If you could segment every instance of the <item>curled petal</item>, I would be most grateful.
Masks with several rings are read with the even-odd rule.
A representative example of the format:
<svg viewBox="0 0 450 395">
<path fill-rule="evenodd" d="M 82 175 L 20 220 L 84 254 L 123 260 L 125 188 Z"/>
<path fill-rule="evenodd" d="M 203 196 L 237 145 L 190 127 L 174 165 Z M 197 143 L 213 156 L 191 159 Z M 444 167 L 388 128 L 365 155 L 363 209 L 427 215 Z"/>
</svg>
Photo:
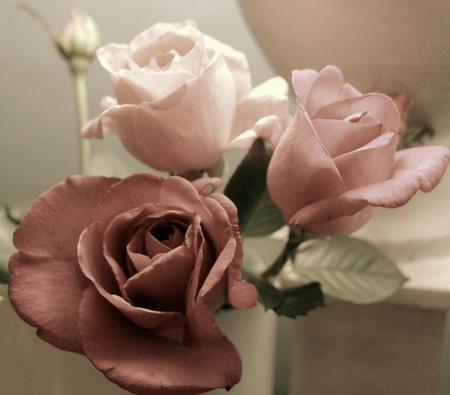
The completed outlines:
<svg viewBox="0 0 450 395">
<path fill-rule="evenodd" d="M 267 184 L 271 197 L 288 219 L 301 208 L 315 201 L 338 195 L 346 190 L 344 183 L 333 161 L 327 151 L 318 138 L 309 118 L 304 109 L 298 105 L 296 114 L 293 121 L 283 135 L 275 150 L 269 165 L 267 179 Z"/>
<path fill-rule="evenodd" d="M 77 261 L 77 246 L 80 234 L 87 225 L 91 211 L 95 208 L 108 189 L 120 180 L 114 178 L 75 176 L 60 183 L 40 196 L 24 217 L 14 236 L 14 243 L 19 251 L 11 259 L 9 265 L 11 276 L 9 287 L 10 300 L 19 315 L 31 325 L 37 327 L 39 336 L 58 348 L 83 353 L 77 329 L 78 317 L 78 309 L 82 293 L 89 282 L 81 272 Z"/>
<path fill-rule="evenodd" d="M 236 104 L 236 97 L 231 75 L 222 56 L 218 55 L 201 77 L 186 82 L 187 91 L 185 96 L 178 106 L 161 112 L 149 105 L 140 105 L 134 120 L 136 143 L 145 150 L 148 158 L 146 163 L 160 170 L 171 170 L 181 174 L 193 170 L 204 169 L 217 162 L 227 147 L 234 114 L 233 110 L 228 111 L 223 109 L 234 109 Z M 156 167 L 155 162 L 161 165 Z M 217 95 L 218 90 L 221 94 Z"/>
<path fill-rule="evenodd" d="M 248 130 L 239 135 L 230 142 L 228 146 L 228 149 L 239 148 L 245 148 L 251 146 L 254 140 L 258 138 L 258 133 L 254 130 Z"/>
<path fill-rule="evenodd" d="M 83 291 L 89 285 L 89 281 L 82 274 L 77 264 L 76 260 L 64 261 L 31 253 L 17 252 L 12 257 L 9 265 L 11 273 L 8 289 L 11 302 L 18 314 L 24 321 L 38 329 L 37 333 L 40 338 L 58 348 L 83 354 L 83 348 L 78 329 L 78 310 Z"/>
<path fill-rule="evenodd" d="M 244 53 L 241 52 L 234 49 L 228 45 L 220 42 L 208 35 L 203 35 L 203 39 L 206 48 L 212 49 L 214 51 L 219 51 L 224 56 L 227 66 L 231 73 L 236 87 L 236 101 L 238 101 L 251 90 L 252 85 L 251 80 L 251 76 L 247 59 Z"/>
<path fill-rule="evenodd" d="M 231 138 L 235 138 L 242 133 L 250 128 L 262 118 L 270 116 L 277 117 L 283 125 L 283 130 L 287 125 L 291 118 L 289 113 L 288 86 L 285 80 L 280 77 L 274 77 L 257 86 L 238 102 Z"/>
<path fill-rule="evenodd" d="M 203 196 L 207 195 L 211 188 L 216 189 L 220 188 L 222 185 L 222 179 L 218 177 L 213 177 L 215 178 L 199 178 L 193 181 L 192 180 L 192 185 L 195 187 L 199 194 Z"/>
<path fill-rule="evenodd" d="M 407 127 L 407 122 L 409 115 L 409 113 L 413 105 L 412 99 L 407 95 L 403 93 L 400 93 L 395 95 L 391 96 L 392 99 L 398 108 L 400 116 L 401 121 L 399 131 L 400 136 L 406 129 Z"/>
<path fill-rule="evenodd" d="M 364 146 L 381 135 L 382 129 L 382 125 L 376 120 L 371 117 L 365 116 L 358 122 L 351 122 L 335 119 L 313 119 L 312 123 L 317 134 L 323 144 L 326 148 L 331 158 L 335 158 L 341 155 L 358 149 Z"/>
<path fill-rule="evenodd" d="M 291 217 L 290 224 L 312 230 L 317 229 L 316 225 L 325 224 L 330 221 L 345 217 L 343 220 L 347 222 L 345 230 L 341 227 L 341 232 L 337 229 L 338 233 L 333 232 L 333 236 L 347 234 L 358 229 L 366 219 L 371 219 L 365 216 L 350 227 L 348 224 L 356 219 L 349 218 L 369 206 L 378 207 L 397 208 L 407 203 L 419 189 L 424 192 L 429 192 L 438 184 L 444 173 L 450 157 L 450 148 L 437 146 L 435 147 L 419 147 L 400 151 L 396 153 L 394 167 L 389 179 L 385 181 L 348 191 L 336 197 L 318 201 L 301 209 Z"/>
<path fill-rule="evenodd" d="M 13 241 L 15 246 L 18 250 L 29 252 L 57 259 L 66 260 L 77 259 L 77 246 L 80 234 L 88 226 L 90 214 L 97 206 L 110 187 L 121 180 L 116 178 L 77 176 L 73 176 L 55 186 L 41 195 L 34 203 L 21 221 L 21 225 L 15 232 Z"/>
<path fill-rule="evenodd" d="M 315 114 L 315 118 L 332 119 L 344 119 L 355 114 L 365 113 L 367 115 L 378 121 L 382 126 L 382 133 L 386 133 L 393 132 L 398 133 L 400 117 L 397 106 L 394 103 L 391 98 L 385 95 L 377 93 L 370 93 L 365 95 L 341 101 L 337 101 L 324 106 Z"/>
<path fill-rule="evenodd" d="M 197 394 L 217 388 L 230 388 L 239 381 L 242 368 L 240 358 L 234 347 L 225 336 L 214 342 L 204 343 L 180 344 L 168 341 L 154 335 L 151 331 L 138 327 L 126 318 L 98 294 L 93 286 L 85 291 L 80 310 L 80 331 L 86 354 L 96 367 L 103 372 L 109 379 L 128 391 L 142 395 L 174 395 Z"/>
<path fill-rule="evenodd" d="M 353 189 L 386 180 L 391 172 L 394 159 L 394 154 L 397 144 L 396 134 L 392 133 L 385 133 L 370 142 L 364 146 L 354 151 L 341 155 L 334 160 L 347 189 Z"/>
<path fill-rule="evenodd" d="M 341 92 L 343 81 L 343 76 L 341 70 L 334 66 L 328 66 L 322 69 L 317 78 L 313 82 L 306 101 L 305 108 L 311 118 L 317 117 L 316 114 L 319 109 L 324 106 L 337 100 Z M 299 88 L 296 84 L 296 80 L 294 78 L 293 82 L 296 93 L 299 92 Z"/>
<path fill-rule="evenodd" d="M 301 106 L 305 107 L 306 105 L 308 96 L 313 85 L 319 75 L 319 72 L 309 69 L 302 70 L 294 70 L 292 73 L 292 82 L 296 96 L 297 101 Z"/>
</svg>

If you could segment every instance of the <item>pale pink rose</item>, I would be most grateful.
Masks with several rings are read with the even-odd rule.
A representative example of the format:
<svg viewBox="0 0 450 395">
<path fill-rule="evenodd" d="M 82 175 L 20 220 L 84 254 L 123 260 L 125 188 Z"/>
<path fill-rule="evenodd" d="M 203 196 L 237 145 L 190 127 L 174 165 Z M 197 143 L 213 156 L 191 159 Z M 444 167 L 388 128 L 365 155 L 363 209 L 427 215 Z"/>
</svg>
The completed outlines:
<svg viewBox="0 0 450 395">
<path fill-rule="evenodd" d="M 418 190 L 429 192 L 438 184 L 444 173 L 450 156 L 449 148 L 440 146 L 415 148 L 396 152 L 400 119 L 397 107 L 389 97 L 375 93 L 363 95 L 349 84 L 344 84 L 341 71 L 333 66 L 328 66 L 319 73 L 313 70 L 293 71 L 293 83 L 297 98 L 297 110 L 293 120 L 277 144 L 268 169 L 267 182 L 270 194 L 292 226 L 311 230 L 323 235 L 335 236 L 350 234 L 364 225 L 374 214 L 378 207 L 396 208 L 407 203 Z"/>
<path fill-rule="evenodd" d="M 257 89 L 252 95 L 251 78 L 247 60 L 244 54 L 200 32 L 193 20 L 182 23 L 159 23 L 140 34 L 128 44 L 109 44 L 99 49 L 97 54 L 101 64 L 110 73 L 116 98 L 106 96 L 101 102 L 102 114 L 88 123 L 82 130 L 83 137 L 102 138 L 105 133 L 117 134 L 126 148 L 142 162 L 158 170 L 184 174 L 190 171 L 206 169 L 216 163 L 224 152 L 242 144 L 242 138 L 237 145 L 233 142 L 261 118 L 272 115 L 278 116 L 282 119 L 288 117 L 287 83 L 279 78 L 275 79 L 276 90 Z"/>
<path fill-rule="evenodd" d="M 201 179 L 194 185 L 177 176 L 164 180 L 149 173 L 140 173 L 121 180 L 98 177 L 75 176 L 49 190 L 37 200 L 23 219 L 14 236 L 17 251 L 10 260 L 11 279 L 9 285 L 9 293 L 13 306 L 24 321 L 37 328 L 41 338 L 59 348 L 84 354 L 112 381 L 134 394 L 196 394 L 220 387 L 230 388 L 239 381 L 241 374 L 241 361 L 236 349 L 222 333 L 215 322 L 213 314 L 227 299 L 235 308 L 250 308 L 258 302 L 256 289 L 241 279 L 242 243 L 237 224 L 237 213 L 234 204 L 222 194 L 204 195 L 211 185 L 218 187 L 221 179 Z"/>
</svg>

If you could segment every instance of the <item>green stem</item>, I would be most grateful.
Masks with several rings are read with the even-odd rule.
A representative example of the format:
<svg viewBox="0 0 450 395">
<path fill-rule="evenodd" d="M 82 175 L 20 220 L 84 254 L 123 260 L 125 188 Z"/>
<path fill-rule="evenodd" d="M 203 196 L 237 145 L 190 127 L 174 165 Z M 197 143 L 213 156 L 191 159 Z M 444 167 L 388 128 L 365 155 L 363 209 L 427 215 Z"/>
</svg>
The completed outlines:
<svg viewBox="0 0 450 395">
<path fill-rule="evenodd" d="M 81 138 L 80 133 L 81 133 L 81 129 L 88 121 L 88 103 L 87 96 L 86 73 L 82 72 L 74 72 L 73 75 L 75 87 L 77 110 L 77 136 L 80 142 L 79 151 L 79 156 L 80 174 L 87 175 L 90 173 L 90 143 L 88 139 Z"/>
<path fill-rule="evenodd" d="M 286 243 L 283 250 L 280 254 L 270 266 L 263 272 L 261 274 L 262 278 L 266 278 L 277 275 L 283 268 L 287 261 L 294 258 L 297 250 L 298 246 L 305 241 L 317 237 L 317 235 L 310 232 L 302 229 L 299 233 L 291 230 L 289 235 L 289 239 Z"/>
</svg>

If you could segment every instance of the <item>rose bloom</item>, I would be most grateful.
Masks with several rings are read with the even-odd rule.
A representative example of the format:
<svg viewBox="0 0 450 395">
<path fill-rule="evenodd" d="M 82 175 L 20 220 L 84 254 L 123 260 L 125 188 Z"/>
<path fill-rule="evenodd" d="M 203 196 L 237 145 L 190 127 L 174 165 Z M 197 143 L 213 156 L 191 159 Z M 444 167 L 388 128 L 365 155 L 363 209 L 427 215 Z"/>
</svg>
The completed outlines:
<svg viewBox="0 0 450 395">
<path fill-rule="evenodd" d="M 235 308 L 250 308 L 258 302 L 256 289 L 241 279 L 242 249 L 236 209 L 232 202 L 221 193 L 205 194 L 210 185 L 220 186 L 220 179 L 201 179 L 193 185 L 184 179 L 174 176 L 165 180 L 150 173 L 140 173 L 121 180 L 115 178 L 74 176 L 47 191 L 33 204 L 16 231 L 13 242 L 18 250 L 11 258 L 9 292 L 12 304 L 22 319 L 38 329 L 37 334 L 44 340 L 61 349 L 84 354 L 112 381 L 130 392 L 138 394 L 197 394 L 221 387 L 230 388 L 239 381 L 241 374 L 241 360 L 235 348 L 217 327 L 213 314 L 226 300 Z"/>
<path fill-rule="evenodd" d="M 395 208 L 406 204 L 418 190 L 429 192 L 438 184 L 444 173 L 450 156 L 450 151 L 447 147 L 437 146 L 419 147 L 396 152 L 400 122 L 399 111 L 393 101 L 383 94 L 373 93 L 364 95 L 348 84 L 344 84 L 341 71 L 332 65 L 319 72 L 307 70 L 293 72 L 293 84 L 297 98 L 297 109 L 293 120 L 279 140 L 268 168 L 267 183 L 270 195 L 293 227 L 307 229 L 323 235 L 334 236 L 350 234 L 366 224 L 379 207 Z"/>
<path fill-rule="evenodd" d="M 91 138 L 102 138 L 105 133 L 118 135 L 126 149 L 142 162 L 160 171 L 170 171 L 182 174 L 192 171 L 208 169 L 218 161 L 224 152 L 242 144 L 243 140 L 235 145 L 235 140 L 262 118 L 268 116 L 279 117 L 282 123 L 290 120 L 287 95 L 288 89 L 286 81 L 279 77 L 271 79 L 252 90 L 250 73 L 247 60 L 244 54 L 200 32 L 193 20 L 182 23 L 159 23 L 140 34 L 128 44 L 109 44 L 96 51 L 101 64 L 110 74 L 116 98 L 107 96 L 101 101 L 102 114 L 84 126 L 81 136 Z"/>
</svg>

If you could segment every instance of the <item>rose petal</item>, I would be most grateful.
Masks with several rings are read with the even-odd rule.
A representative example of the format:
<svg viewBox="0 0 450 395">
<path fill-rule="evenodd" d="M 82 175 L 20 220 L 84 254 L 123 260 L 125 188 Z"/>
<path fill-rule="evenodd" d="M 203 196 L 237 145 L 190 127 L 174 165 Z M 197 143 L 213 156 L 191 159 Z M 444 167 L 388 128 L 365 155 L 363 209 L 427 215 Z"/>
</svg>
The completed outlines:
<svg viewBox="0 0 450 395">
<path fill-rule="evenodd" d="M 298 209 L 318 200 L 337 195 L 345 191 L 345 186 L 334 163 L 319 140 L 308 116 L 302 107 L 298 105 L 295 118 L 282 137 L 272 157 L 268 168 L 267 185 L 270 195 L 274 201 L 283 212 L 287 218 L 291 217 Z"/>
<path fill-rule="evenodd" d="M 90 222 L 100 221 L 106 218 L 114 217 L 147 203 L 162 204 L 173 209 L 179 208 L 186 212 L 196 212 L 202 217 L 202 221 L 208 221 L 210 225 L 212 220 L 209 213 L 204 206 L 195 187 L 188 181 L 180 177 L 173 176 L 166 179 L 165 180 L 159 176 L 149 172 L 137 173 L 122 180 L 109 190 L 100 204 L 92 213 Z"/>
<path fill-rule="evenodd" d="M 391 96 L 391 97 L 397 107 L 398 108 L 401 120 L 399 131 L 400 136 L 406 129 L 407 127 L 407 122 L 409 115 L 409 113 L 413 105 L 412 99 L 407 95 L 403 93 L 401 93 Z"/>
<path fill-rule="evenodd" d="M 397 145 L 397 141 L 396 134 L 392 133 L 384 133 L 364 146 L 354 151 L 346 153 L 334 159 L 336 165 L 347 189 L 355 189 L 367 185 L 380 182 L 387 179 L 391 171 L 394 159 L 394 155 Z"/>
<path fill-rule="evenodd" d="M 81 235 L 78 250 L 78 259 L 80 267 L 85 276 L 100 287 L 104 289 L 109 293 L 114 294 L 121 294 L 123 287 L 126 282 L 127 278 L 124 268 L 119 265 L 115 259 L 105 255 L 103 250 L 104 236 L 108 223 L 106 222 L 95 222 L 88 227 Z"/>
<path fill-rule="evenodd" d="M 292 73 L 292 82 L 298 103 L 305 108 L 307 101 L 307 99 L 313 84 L 318 77 L 320 73 L 314 70 L 307 69 L 302 70 L 294 70 Z"/>
<path fill-rule="evenodd" d="M 92 286 L 85 291 L 80 311 L 80 330 L 86 355 L 108 378 L 130 392 L 142 395 L 155 395 L 159 394 L 176 395 L 195 394 L 223 387 L 229 389 L 240 380 L 241 373 L 241 364 L 239 356 L 232 344 L 224 336 L 216 342 L 193 344 L 179 344 L 165 340 L 153 335 L 152 332 L 135 326 L 102 298 Z"/>
<path fill-rule="evenodd" d="M 93 285 L 99 294 L 113 306 L 120 311 L 133 322 L 144 328 L 150 329 L 156 334 L 172 341 L 181 342 L 184 334 L 183 326 L 184 318 L 182 313 L 178 312 L 162 312 L 136 306 L 132 304 L 123 288 L 126 283 L 122 285 L 120 290 L 112 292 L 108 289 L 109 283 L 105 281 L 105 278 L 110 277 L 111 268 L 107 266 L 105 259 L 101 257 L 101 253 L 97 252 L 98 261 L 94 262 L 87 260 L 84 255 L 80 255 L 80 265 L 85 275 L 91 280 Z M 82 240 L 82 244 L 86 246 L 86 240 Z"/>
<path fill-rule="evenodd" d="M 317 78 L 313 83 L 309 92 L 305 106 L 305 108 L 311 118 L 316 118 L 316 112 L 327 104 L 335 102 L 338 98 L 342 89 L 343 77 L 341 70 L 334 66 L 328 66 L 322 69 Z M 294 84 L 294 86 L 296 93 L 300 90 Z"/>
<path fill-rule="evenodd" d="M 58 348 L 83 354 L 83 349 L 78 330 L 78 311 L 83 291 L 89 285 L 89 281 L 84 277 L 79 268 L 76 260 L 64 261 L 43 256 L 36 253 L 17 252 L 12 257 L 9 265 L 11 276 L 9 283 L 9 298 L 18 315 L 28 324 L 38 328 L 37 333 L 39 337 Z"/>
<path fill-rule="evenodd" d="M 87 226 L 90 213 L 97 205 L 107 190 L 120 180 L 114 178 L 74 176 L 57 185 L 39 197 L 22 220 L 14 236 L 14 244 L 20 251 L 11 258 L 9 267 L 12 275 L 9 284 L 10 299 L 18 314 L 29 324 L 37 327 L 39 336 L 59 348 L 82 353 L 82 349 L 77 331 L 78 308 L 82 293 L 88 282 L 79 269 L 77 258 L 77 244 L 82 230 Z"/>
<path fill-rule="evenodd" d="M 200 178 L 193 181 L 192 180 L 192 185 L 195 187 L 199 194 L 200 195 L 207 195 L 211 188 L 217 189 L 221 187 L 223 183 L 222 179 L 218 177 L 213 177 L 211 178 Z"/>
<path fill-rule="evenodd" d="M 340 155 L 350 152 L 362 147 L 381 135 L 382 125 L 371 117 L 366 116 L 356 123 L 333 119 L 314 119 L 311 121 L 319 139 L 326 148 L 329 155 L 333 159 Z"/>
<path fill-rule="evenodd" d="M 160 163 L 163 169 L 168 169 L 183 174 L 189 171 L 207 168 L 216 162 L 226 149 L 229 141 L 236 103 L 235 90 L 230 73 L 222 56 L 218 55 L 201 77 L 195 78 L 186 82 L 187 90 L 186 95 L 178 106 L 162 111 L 157 110 L 150 105 L 142 104 L 136 112 L 134 121 L 137 143 L 145 149 L 147 155 L 151 160 Z M 177 151 L 177 155 L 170 154 Z M 217 96 L 217 91 L 222 93 Z"/>
<path fill-rule="evenodd" d="M 213 55 L 217 50 L 222 54 L 230 71 L 234 81 L 234 85 L 236 88 L 236 103 L 253 88 L 252 87 L 251 76 L 247 59 L 245 54 L 232 48 L 232 47 L 217 40 L 208 35 L 203 34 L 203 40 L 206 48 Z"/>
<path fill-rule="evenodd" d="M 31 207 L 21 221 L 24 226 L 19 226 L 14 235 L 13 242 L 17 249 L 26 252 L 36 252 L 44 256 L 62 260 L 70 260 L 76 258 L 78 240 L 83 230 L 87 227 L 90 214 L 96 207 L 110 187 L 121 180 L 114 178 L 78 176 L 73 176 L 58 184 L 41 195 Z"/>
<path fill-rule="evenodd" d="M 243 252 L 242 247 L 242 239 L 239 232 L 237 209 L 233 202 L 224 195 L 222 194 L 216 193 L 209 196 L 214 199 L 224 208 L 227 213 L 229 220 L 232 225 L 234 233 L 234 237 L 237 243 L 237 247 L 232 261 L 228 269 L 228 292 L 227 296 L 228 300 L 233 307 L 245 309 L 253 307 L 257 304 L 258 298 L 258 294 L 256 288 L 242 279 L 242 274 L 240 270 L 242 265 Z M 212 302 L 210 299 L 214 292 L 214 288 L 209 294 L 205 295 L 205 304 L 211 306 Z"/>
<path fill-rule="evenodd" d="M 370 93 L 363 96 L 341 101 L 334 102 L 328 105 L 324 106 L 315 114 L 315 118 L 336 119 L 344 119 L 350 115 L 367 112 L 367 115 L 373 118 L 382 124 L 383 133 L 393 132 L 398 133 L 399 120 L 400 118 L 398 110 L 392 99 L 385 95 L 377 93 Z"/>
<path fill-rule="evenodd" d="M 233 127 L 233 131 L 230 139 L 233 139 L 245 131 L 251 128 L 259 119 L 269 116 L 274 116 L 278 118 L 283 125 L 284 130 L 291 118 L 289 112 L 288 86 L 285 80 L 280 77 L 274 77 L 257 86 L 240 100 L 237 105 L 236 114 Z"/>
<path fill-rule="evenodd" d="M 344 83 L 342 87 L 342 89 L 339 95 L 339 100 L 344 100 L 357 97 L 364 95 L 363 94 L 349 83 Z"/>
<path fill-rule="evenodd" d="M 159 72 L 148 73 L 147 70 L 137 69 L 139 70 L 124 70 L 121 74 L 122 79 L 135 93 L 138 99 L 138 103 L 158 101 L 164 99 L 178 89 L 191 78 L 195 78 L 196 76 L 186 71 L 170 71 L 166 70 Z M 180 100 L 173 101 L 172 106 L 175 106 Z"/>
<path fill-rule="evenodd" d="M 163 179 L 158 175 L 148 172 L 143 172 L 134 174 L 122 180 L 114 186 L 116 188 L 111 188 L 104 197 L 100 205 L 92 212 L 90 222 L 102 221 L 108 218 L 112 218 L 147 203 L 161 203 L 160 195 L 160 190 Z"/>
<path fill-rule="evenodd" d="M 437 146 L 435 147 L 419 147 L 400 151 L 395 154 L 395 160 L 393 172 L 388 180 L 346 192 L 336 197 L 322 200 L 305 207 L 292 216 L 290 223 L 296 226 L 317 231 L 316 224 L 323 224 L 341 217 L 354 215 L 368 206 L 395 208 L 402 206 L 408 202 L 419 189 L 425 192 L 429 192 L 438 184 L 444 173 L 450 156 L 450 148 Z M 334 236 L 348 234 L 360 227 L 362 222 L 369 216 L 365 214 L 356 223 L 354 218 L 346 217 L 347 224 L 345 228 L 336 226 L 334 232 L 325 234 Z"/>
<path fill-rule="evenodd" d="M 125 292 L 134 305 L 157 311 L 176 311 L 184 313 L 185 309 L 185 301 L 188 282 L 194 265 L 195 259 L 194 253 L 185 247 L 180 247 L 163 255 L 153 264 L 132 277 L 127 282 L 124 288 Z"/>
<path fill-rule="evenodd" d="M 117 82 L 118 73 L 122 69 L 128 68 L 128 61 L 127 59 L 129 55 L 128 50 L 128 45 L 122 44 L 112 43 L 104 46 L 98 49 L 97 54 L 98 59 L 101 65 L 110 73 L 113 80 L 113 83 Z"/>
<path fill-rule="evenodd" d="M 173 55 L 177 55 L 177 59 L 179 60 L 192 51 L 195 45 L 201 38 L 199 31 L 191 26 L 188 25 L 181 28 L 165 32 L 155 39 L 141 38 L 140 43 L 136 43 L 136 38 L 130 47 L 134 44 L 135 48 L 131 48 L 130 65 L 131 70 L 146 69 L 154 70 L 171 69 L 172 66 L 171 61 L 167 63 L 168 59 L 173 60 Z M 163 63 L 155 64 L 156 69 L 151 66 L 155 60 L 164 61 Z M 198 61 L 201 60 L 201 53 L 199 53 L 200 59 L 197 59 L 197 69 L 199 65 Z M 168 57 L 163 55 L 172 55 Z"/>
<path fill-rule="evenodd" d="M 251 146 L 255 139 L 259 137 L 255 130 L 249 130 L 239 135 L 235 138 L 229 143 L 228 148 L 230 150 L 236 148 L 245 148 Z"/>
</svg>

